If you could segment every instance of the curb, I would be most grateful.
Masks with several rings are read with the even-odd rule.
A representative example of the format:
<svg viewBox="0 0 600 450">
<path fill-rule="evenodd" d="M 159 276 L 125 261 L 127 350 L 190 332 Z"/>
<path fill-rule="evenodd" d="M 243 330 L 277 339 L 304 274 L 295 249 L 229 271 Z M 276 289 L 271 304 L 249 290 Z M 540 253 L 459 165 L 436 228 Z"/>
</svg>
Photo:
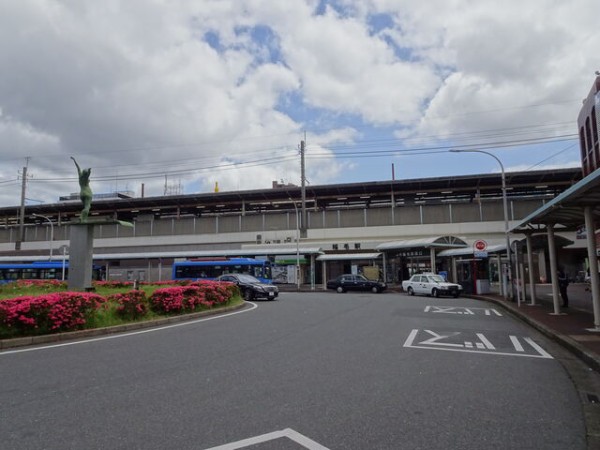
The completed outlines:
<svg viewBox="0 0 600 450">
<path fill-rule="evenodd" d="M 68 341 L 86 338 L 126 332 L 186 321 L 233 311 L 247 307 L 247 302 L 242 302 L 241 304 L 192 313 L 133 323 L 108 327 L 59 333 L 47 335 L 24 337 L 0 340 L 0 350 L 36 345 Z"/>
</svg>

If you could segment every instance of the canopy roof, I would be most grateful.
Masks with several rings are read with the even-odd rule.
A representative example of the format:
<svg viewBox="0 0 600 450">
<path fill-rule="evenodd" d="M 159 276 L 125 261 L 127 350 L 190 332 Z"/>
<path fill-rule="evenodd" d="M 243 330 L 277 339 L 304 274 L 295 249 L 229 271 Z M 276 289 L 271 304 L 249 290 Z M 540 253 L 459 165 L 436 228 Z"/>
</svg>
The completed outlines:
<svg viewBox="0 0 600 450">
<path fill-rule="evenodd" d="M 266 245 L 252 250 L 244 249 L 200 251 L 178 251 L 127 253 L 96 253 L 92 256 L 94 260 L 109 260 L 132 259 L 185 258 L 229 257 L 247 257 L 267 255 L 289 255 L 296 254 L 297 250 L 296 247 L 280 247 L 276 248 Z M 0 262 L 31 261 L 41 261 L 48 260 L 48 255 L 43 256 L 0 256 Z M 306 247 L 300 246 L 298 249 L 299 254 L 303 255 L 314 254 L 322 254 L 321 247 Z M 55 254 L 52 260 L 62 261 L 62 254 Z"/>
<path fill-rule="evenodd" d="M 589 175 L 572 186 L 540 208 L 535 211 L 525 218 L 517 225 L 511 229 L 512 232 L 525 231 L 527 230 L 545 228 L 548 224 L 559 225 L 570 230 L 574 230 L 585 223 L 584 214 L 584 207 L 588 206 L 592 208 L 592 213 L 595 220 L 600 220 L 600 170 L 596 170 Z"/>
<path fill-rule="evenodd" d="M 381 257 L 382 253 L 352 253 L 348 254 L 325 254 L 321 255 L 316 258 L 317 261 L 330 261 L 353 260 L 376 259 Z"/>
<path fill-rule="evenodd" d="M 467 247 L 468 245 L 465 241 L 457 237 L 451 236 L 443 236 L 439 237 L 434 237 L 414 239 L 394 241 L 380 244 L 375 248 L 380 251 L 413 248 L 430 248 L 434 247 L 441 248 L 458 248 Z"/>
<path fill-rule="evenodd" d="M 474 250 L 472 246 L 467 248 L 451 249 L 440 251 L 437 255 L 441 257 L 464 256 L 474 256 Z M 499 253 L 506 252 L 506 244 L 499 244 L 497 245 L 491 245 L 486 248 L 487 253 Z"/>
</svg>

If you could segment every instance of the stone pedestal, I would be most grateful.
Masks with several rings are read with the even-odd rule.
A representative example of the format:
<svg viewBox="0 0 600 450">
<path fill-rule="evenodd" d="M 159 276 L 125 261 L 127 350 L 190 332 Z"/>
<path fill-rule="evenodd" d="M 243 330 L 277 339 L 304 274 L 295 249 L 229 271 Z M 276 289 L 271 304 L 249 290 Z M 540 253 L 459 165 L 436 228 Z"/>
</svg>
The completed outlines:
<svg viewBox="0 0 600 450">
<path fill-rule="evenodd" d="M 93 238 L 95 225 L 118 224 L 123 226 L 132 227 L 131 223 L 114 219 L 109 217 L 98 216 L 84 222 L 74 223 L 70 225 L 70 243 L 69 262 L 68 289 L 72 291 L 81 291 L 92 290 L 93 256 Z"/>
<path fill-rule="evenodd" d="M 72 291 L 79 291 L 90 290 L 92 286 L 93 250 L 93 241 L 94 225 L 90 223 L 80 223 L 71 225 L 70 230 L 70 247 L 69 260 L 68 289 Z"/>
</svg>

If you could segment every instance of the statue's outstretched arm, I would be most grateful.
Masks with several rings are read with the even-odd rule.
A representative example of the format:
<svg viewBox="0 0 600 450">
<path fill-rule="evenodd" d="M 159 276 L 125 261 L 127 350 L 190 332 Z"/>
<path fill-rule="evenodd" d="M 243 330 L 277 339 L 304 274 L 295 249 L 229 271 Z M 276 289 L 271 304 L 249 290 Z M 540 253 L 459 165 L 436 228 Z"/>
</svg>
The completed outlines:
<svg viewBox="0 0 600 450">
<path fill-rule="evenodd" d="M 81 171 L 80 167 L 73 156 L 70 157 L 74 162 L 78 171 L 78 174 L 81 174 Z"/>
</svg>

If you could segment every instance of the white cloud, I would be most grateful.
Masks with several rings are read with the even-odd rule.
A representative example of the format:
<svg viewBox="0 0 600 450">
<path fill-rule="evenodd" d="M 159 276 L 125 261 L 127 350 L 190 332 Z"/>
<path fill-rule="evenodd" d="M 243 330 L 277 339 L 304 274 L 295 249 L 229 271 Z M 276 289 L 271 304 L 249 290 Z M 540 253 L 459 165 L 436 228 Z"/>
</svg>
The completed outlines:
<svg viewBox="0 0 600 450">
<path fill-rule="evenodd" d="M 52 179 L 56 182 L 31 182 L 31 197 L 50 201 L 76 189 L 70 155 L 76 156 L 82 165 L 93 167 L 92 186 L 97 193 L 114 187 L 146 185 L 146 195 L 162 195 L 165 174 L 186 183 L 186 189 L 211 190 L 219 177 L 224 190 L 269 187 L 272 180 L 299 181 L 299 162 L 293 157 L 304 130 L 309 132 L 309 149 L 324 155 L 317 165 L 307 164 L 308 177 L 315 185 L 361 174 L 358 163 L 336 157 L 335 145 L 369 139 L 372 131 L 395 126 L 399 136 L 434 139 L 446 136 L 482 136 L 481 131 L 536 124 L 549 126 L 544 132 L 550 135 L 573 130 L 580 99 L 587 94 L 598 61 L 593 58 L 600 43 L 596 25 L 600 4 L 592 0 L 521 2 L 476 2 L 468 0 L 339 0 L 332 2 L 293 0 L 288 2 L 215 0 L 193 1 L 142 0 L 78 1 L 25 0 L 0 3 L 0 55 L 5 69 L 0 74 L 0 205 L 18 205 L 21 185 L 13 179 L 30 155 L 30 171 L 39 179 Z M 240 168 L 218 173 L 216 166 L 234 161 Z M 282 158 L 264 165 L 243 163 L 271 156 Z M 379 28 L 375 23 L 381 15 L 387 18 Z M 316 133 L 310 126 L 329 126 Z"/>
</svg>

